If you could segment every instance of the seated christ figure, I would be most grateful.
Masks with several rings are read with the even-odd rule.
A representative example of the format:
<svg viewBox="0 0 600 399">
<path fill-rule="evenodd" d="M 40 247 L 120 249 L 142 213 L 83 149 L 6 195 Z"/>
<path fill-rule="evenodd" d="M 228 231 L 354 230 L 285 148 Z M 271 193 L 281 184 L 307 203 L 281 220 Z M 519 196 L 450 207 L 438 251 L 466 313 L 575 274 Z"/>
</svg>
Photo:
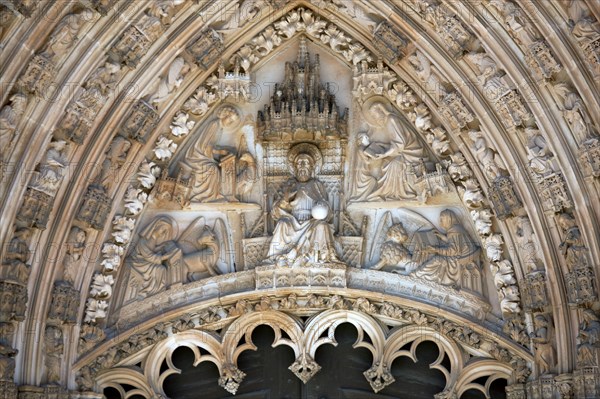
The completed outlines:
<svg viewBox="0 0 600 399">
<path fill-rule="evenodd" d="M 332 218 L 332 209 L 329 203 L 327 192 L 323 183 L 314 177 L 315 170 L 320 152 L 315 146 L 308 144 L 300 144 L 291 149 L 288 157 L 294 177 L 284 184 L 280 199 L 276 201 L 271 212 L 276 224 L 269 247 L 267 262 L 280 265 L 299 266 L 309 266 L 316 263 L 339 263 L 337 250 L 333 232 L 333 227 L 329 222 Z"/>
</svg>

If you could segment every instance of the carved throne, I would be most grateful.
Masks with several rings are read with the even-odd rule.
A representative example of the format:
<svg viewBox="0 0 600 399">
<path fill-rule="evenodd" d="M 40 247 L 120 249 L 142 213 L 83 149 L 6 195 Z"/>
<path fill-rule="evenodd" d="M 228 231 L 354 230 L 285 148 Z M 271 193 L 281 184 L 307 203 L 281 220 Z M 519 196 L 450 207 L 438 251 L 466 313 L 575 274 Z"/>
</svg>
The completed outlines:
<svg viewBox="0 0 600 399">
<path fill-rule="evenodd" d="M 263 185 L 262 214 L 251 228 L 247 230 L 243 242 L 243 254 L 246 269 L 252 269 L 266 257 L 273 230 L 276 224 L 271 215 L 274 203 L 278 200 L 282 187 L 292 176 L 288 166 L 288 153 L 295 145 L 303 143 L 312 144 L 319 149 L 322 160 L 321 165 L 314 176 L 325 185 L 334 215 L 332 222 L 341 251 L 338 255 L 347 265 L 357 267 L 362 263 L 363 245 L 363 226 L 357 227 L 345 212 L 344 183 L 344 167 L 347 145 L 347 110 L 340 114 L 334 95 L 330 91 L 328 86 L 321 83 L 319 74 L 320 68 L 318 54 L 311 63 L 304 38 L 301 38 L 297 61 L 293 63 L 286 63 L 284 81 L 276 86 L 270 103 L 265 105 L 264 111 L 259 111 L 257 121 L 257 141 L 263 147 Z"/>
</svg>

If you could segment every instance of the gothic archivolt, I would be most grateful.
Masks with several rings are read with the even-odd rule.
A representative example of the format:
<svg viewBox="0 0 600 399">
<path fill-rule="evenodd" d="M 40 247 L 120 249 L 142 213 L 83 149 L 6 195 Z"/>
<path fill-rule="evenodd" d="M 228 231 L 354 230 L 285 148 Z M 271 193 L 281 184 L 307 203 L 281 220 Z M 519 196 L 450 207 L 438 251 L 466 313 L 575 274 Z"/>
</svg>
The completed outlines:
<svg viewBox="0 0 600 399">
<path fill-rule="evenodd" d="M 303 287 L 353 292 L 339 308 L 324 300 L 330 309 L 354 309 L 358 314 L 322 312 L 318 316 L 352 320 L 381 339 L 371 350 L 376 360 L 395 339 L 385 331 L 369 330 L 372 316 L 383 312 L 384 304 L 361 301 L 372 291 L 410 300 L 406 305 L 419 310 L 432 306 L 481 326 L 479 334 L 490 345 L 470 354 L 487 360 L 473 363 L 473 374 L 483 370 L 508 381 L 509 397 L 592 397 L 597 394 L 599 317 L 597 313 L 598 217 L 598 75 L 599 11 L 590 3 L 574 1 L 522 6 L 507 0 L 473 3 L 433 2 L 224 2 L 216 4 L 163 1 L 129 4 L 113 1 L 60 4 L 14 1 L 1 5 L 3 50 L 14 61 L 4 64 L 1 119 L 3 220 L 2 288 L 0 382 L 7 392 L 44 396 L 56 391 L 96 391 L 105 386 L 138 381 L 144 396 L 164 394 L 155 385 L 156 371 L 142 370 L 137 376 L 119 377 L 118 361 L 100 361 L 98 348 L 109 348 L 123 360 L 134 353 L 104 342 L 114 327 L 174 322 L 154 317 L 159 311 L 173 312 L 220 295 L 245 295 L 249 315 L 264 313 L 275 320 L 291 316 L 285 301 L 260 294 L 260 290 L 288 291 Z M 303 380 L 319 368 L 310 360 L 309 326 L 298 325 L 291 345 L 297 356 L 296 372 Z M 454 362 L 443 397 L 459 397 L 469 381 L 468 365 Z M 216 356 L 223 387 L 233 392 L 243 378 L 232 358 Z M 382 362 L 364 373 L 376 392 L 390 382 Z M 171 326 L 156 331 L 153 351 L 180 333 Z M 494 355 L 493 345 L 508 345 L 506 359 Z M 224 335 L 213 350 L 232 350 Z M 505 367 L 520 358 L 518 374 Z M 446 353 L 465 351 L 455 344 Z M 202 334 L 199 319 L 190 324 Z M 234 315 L 220 309 L 219 319 Z M 147 321 L 134 310 L 146 309 Z M 325 306 L 307 306 L 315 313 Z"/>
</svg>

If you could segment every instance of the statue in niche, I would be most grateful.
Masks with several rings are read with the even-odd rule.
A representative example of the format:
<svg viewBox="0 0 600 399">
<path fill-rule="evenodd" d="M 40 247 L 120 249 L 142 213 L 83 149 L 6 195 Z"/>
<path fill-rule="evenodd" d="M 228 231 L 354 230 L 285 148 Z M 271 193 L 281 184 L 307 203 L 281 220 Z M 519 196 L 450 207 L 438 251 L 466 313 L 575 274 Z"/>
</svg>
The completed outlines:
<svg viewBox="0 0 600 399">
<path fill-rule="evenodd" d="M 130 266 L 130 277 L 126 296 L 126 300 L 133 299 L 141 299 L 154 294 L 162 290 L 172 283 L 181 282 L 181 250 L 174 241 L 177 234 L 177 226 L 174 220 L 167 216 L 159 216 L 141 231 L 139 239 L 132 252 L 128 257 L 127 262 Z"/>
<path fill-rule="evenodd" d="M 149 95 L 148 102 L 155 106 L 157 106 L 166 100 L 167 97 L 176 89 L 181 85 L 185 76 L 190 70 L 190 66 L 185 61 L 183 57 L 177 57 L 170 65 L 168 70 L 165 75 L 160 80 L 154 88 L 153 92 Z"/>
<path fill-rule="evenodd" d="M 114 140 L 112 141 L 102 165 L 101 169 L 96 178 L 96 183 L 99 184 L 107 190 L 110 190 L 113 185 L 118 182 L 119 178 L 118 174 L 120 169 L 125 163 L 128 152 L 131 146 L 131 142 L 121 136 L 116 136 Z"/>
<path fill-rule="evenodd" d="M 352 190 L 353 194 L 350 199 L 353 201 L 364 201 L 368 200 L 371 194 L 376 190 L 381 169 L 381 159 L 376 156 L 386 151 L 386 145 L 382 143 L 372 141 L 367 133 L 359 133 L 357 137 L 357 157 L 355 167 L 356 166 Z"/>
<path fill-rule="evenodd" d="M 584 309 L 582 312 L 582 320 L 579 327 L 580 332 L 578 337 L 579 343 L 577 346 L 577 363 L 578 367 L 590 367 L 598 365 L 598 353 L 600 346 L 600 319 L 592 309 Z"/>
<path fill-rule="evenodd" d="M 17 93 L 10 97 L 10 105 L 5 105 L 0 111 L 0 143 L 2 143 L 2 148 L 0 148 L 0 159 L 4 159 L 9 153 L 14 137 L 14 133 L 27 105 L 27 97 L 23 94 Z"/>
<path fill-rule="evenodd" d="M 323 183 L 314 177 L 322 161 L 322 156 L 318 148 L 311 144 L 301 143 L 291 148 L 288 154 L 288 164 L 294 176 L 284 184 L 279 200 L 274 203 L 271 213 L 276 224 L 269 247 L 267 260 L 285 265 L 296 266 L 309 262 L 324 263 L 338 263 L 338 251 L 336 242 L 333 235 L 333 226 L 329 223 L 333 216 L 326 189 Z"/>
<path fill-rule="evenodd" d="M 63 334 L 61 328 L 54 326 L 47 326 L 44 335 L 44 340 L 46 352 L 45 362 L 47 373 L 47 384 L 60 384 L 60 375 L 64 345 L 63 342 Z"/>
<path fill-rule="evenodd" d="M 567 10 L 569 19 L 568 22 L 572 30 L 573 35 L 579 38 L 585 38 L 591 40 L 596 39 L 600 34 L 600 24 L 594 17 L 585 3 L 578 0 L 570 0 Z"/>
<path fill-rule="evenodd" d="M 573 217 L 566 213 L 564 213 L 558 216 L 558 223 L 565 234 L 564 241 L 560 244 L 560 248 L 566 260 L 566 262 L 570 272 L 577 268 L 583 268 L 588 267 L 588 261 L 587 248 L 586 248 L 578 226 L 577 226 Z"/>
<path fill-rule="evenodd" d="M 226 256 L 230 251 L 225 222 L 221 219 L 217 219 L 211 229 L 207 224 L 204 218 L 200 217 L 190 224 L 190 225 L 177 241 L 177 245 L 183 252 L 183 263 L 187 272 L 186 277 L 188 282 L 196 281 L 206 277 L 220 275 L 222 270 L 227 270 L 227 273 L 236 271 L 229 269 Z"/>
<path fill-rule="evenodd" d="M 457 287 L 461 285 L 463 269 L 479 269 L 478 260 L 480 249 L 466 231 L 460 222 L 459 218 L 452 210 L 446 209 L 440 213 L 440 225 L 446 231 L 443 233 L 439 231 L 437 235 L 440 241 L 439 246 L 432 246 L 421 248 L 421 252 L 425 255 L 429 255 L 429 259 L 415 272 L 416 276 L 427 280 L 436 282 L 443 285 L 449 285 Z"/>
<path fill-rule="evenodd" d="M 552 161 L 554 156 L 545 139 L 539 132 L 539 130 L 531 128 L 526 128 L 525 132 L 527 139 L 527 150 L 530 169 L 537 175 L 542 176 L 547 176 L 553 173 L 555 169 Z"/>
<path fill-rule="evenodd" d="M 86 232 L 78 227 L 75 226 L 71 228 L 66 244 L 67 246 L 66 254 L 63 261 L 64 269 L 64 280 L 74 284 L 78 270 L 77 270 L 81 263 L 84 250 L 85 250 Z"/>
<path fill-rule="evenodd" d="M 49 58 L 53 58 L 58 59 L 64 55 L 74 43 L 77 39 L 77 34 L 82 27 L 86 19 L 84 14 L 85 12 L 69 14 L 62 19 L 54 30 L 47 45 L 46 45 L 44 53 Z"/>
<path fill-rule="evenodd" d="M 375 128 L 382 129 L 391 136 L 391 141 L 385 150 L 374 155 L 374 158 L 383 160 L 383 165 L 381 169 L 381 175 L 377 182 L 377 188 L 368 196 L 369 200 L 399 200 L 414 199 L 418 196 L 414 184 L 414 169 L 420 167 L 424 158 L 423 150 L 416 137 L 398 115 L 389 110 L 387 105 L 376 97 L 366 102 L 363 107 L 363 114 L 370 125 Z"/>
<path fill-rule="evenodd" d="M 206 129 L 192 146 L 186 152 L 185 159 L 180 162 L 183 178 L 187 180 L 193 179 L 192 191 L 190 200 L 194 202 L 201 202 L 238 201 L 237 196 L 245 195 L 256 181 L 257 168 L 255 160 L 249 152 L 243 151 L 240 157 L 236 158 L 235 151 L 217 146 L 218 141 L 223 129 L 234 129 L 240 124 L 240 114 L 234 107 L 226 105 L 217 112 L 217 118 L 210 122 Z"/>
<path fill-rule="evenodd" d="M 554 371 L 557 363 L 556 351 L 553 344 L 554 338 L 554 329 L 551 322 L 550 316 L 546 316 L 542 314 L 537 314 L 534 319 L 534 332 L 532 332 L 530 336 L 535 349 L 535 364 L 539 367 L 539 376 L 550 374 Z"/>
<path fill-rule="evenodd" d="M 30 272 L 30 268 L 27 262 L 29 259 L 30 253 L 29 246 L 31 237 L 33 233 L 31 229 L 23 228 L 16 231 L 8 246 L 8 249 L 3 260 L 1 277 L 8 280 L 12 280 L 24 284 L 27 282 Z"/>
<path fill-rule="evenodd" d="M 63 176 L 63 169 L 67 166 L 67 162 L 65 151 L 67 144 L 64 140 L 50 142 L 47 152 L 39 165 L 39 173 L 32 184 L 32 188 L 34 188 L 47 193 L 54 196 Z"/>
<path fill-rule="evenodd" d="M 482 166 L 487 177 L 492 180 L 499 176 L 501 174 L 501 170 L 505 170 L 505 169 L 501 160 L 497 153 L 489 147 L 487 140 L 482 132 L 477 130 L 471 130 L 469 133 L 469 138 L 473 141 L 472 150 Z"/>
</svg>

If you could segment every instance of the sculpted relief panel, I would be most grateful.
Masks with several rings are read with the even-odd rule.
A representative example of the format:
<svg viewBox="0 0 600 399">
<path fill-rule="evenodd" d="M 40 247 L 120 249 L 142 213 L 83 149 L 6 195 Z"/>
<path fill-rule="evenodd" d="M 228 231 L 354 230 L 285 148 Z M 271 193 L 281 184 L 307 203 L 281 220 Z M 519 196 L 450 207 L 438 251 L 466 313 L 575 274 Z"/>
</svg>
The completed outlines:
<svg viewBox="0 0 600 399">
<path fill-rule="evenodd" d="M 415 129 L 431 129 L 429 110 L 423 106 L 404 116 L 369 82 L 375 74 L 386 75 L 381 64 L 378 70 L 355 68 L 354 75 L 331 56 L 322 64 L 320 54 L 310 54 L 308 48 L 317 47 L 301 35 L 295 61 L 287 61 L 282 71 L 275 65 L 265 68 L 281 77 L 280 82 L 269 87 L 269 102 L 222 103 L 201 122 L 189 121 L 189 114 L 176 114 L 172 130 L 188 140 L 175 142 L 163 136 L 156 144 L 157 163 L 149 161 L 138 176 L 143 187 L 154 187 L 149 196 L 132 187 L 126 195 L 126 208 L 135 216 L 149 203 L 140 232 L 132 235 L 127 216 L 116 222 L 114 236 L 117 243 L 131 243 L 124 260 L 121 307 L 187 284 L 229 273 L 255 270 L 257 288 L 288 286 L 347 286 L 347 268 L 361 268 L 370 273 L 390 272 L 414 287 L 423 284 L 445 292 L 468 293 L 484 301 L 493 278 L 486 276 L 481 248 L 447 170 L 428 150 Z M 434 154 L 447 153 L 448 146 L 443 129 L 433 129 L 427 140 L 435 141 Z M 326 83 L 321 75 L 336 79 Z M 356 91 L 350 92 L 350 85 L 353 79 Z M 257 73 L 258 78 L 267 76 L 265 71 Z M 157 155 L 169 152 L 163 159 Z"/>
</svg>

